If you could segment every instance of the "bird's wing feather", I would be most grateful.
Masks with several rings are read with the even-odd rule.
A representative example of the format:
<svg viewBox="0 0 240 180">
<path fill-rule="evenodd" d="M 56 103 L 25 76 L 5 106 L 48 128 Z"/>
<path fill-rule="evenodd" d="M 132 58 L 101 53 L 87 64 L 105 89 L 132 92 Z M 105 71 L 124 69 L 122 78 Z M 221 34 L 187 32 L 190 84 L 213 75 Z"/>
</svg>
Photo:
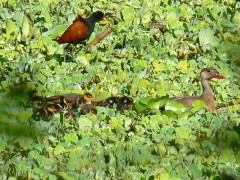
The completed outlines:
<svg viewBox="0 0 240 180">
<path fill-rule="evenodd" d="M 67 28 L 67 29 L 63 34 L 62 36 L 58 38 L 57 42 L 60 43 L 77 43 L 82 41 L 85 40 L 88 30 L 88 28 L 86 24 L 84 24 L 86 23 L 82 21 L 79 21 L 75 22 Z"/>
</svg>

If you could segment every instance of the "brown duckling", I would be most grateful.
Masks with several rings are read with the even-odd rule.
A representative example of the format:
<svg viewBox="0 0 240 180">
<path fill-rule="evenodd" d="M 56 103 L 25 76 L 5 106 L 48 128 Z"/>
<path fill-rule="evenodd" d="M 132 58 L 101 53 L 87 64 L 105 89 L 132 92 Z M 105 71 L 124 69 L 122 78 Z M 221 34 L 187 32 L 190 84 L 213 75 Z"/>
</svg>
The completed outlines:
<svg viewBox="0 0 240 180">
<path fill-rule="evenodd" d="M 82 106 L 81 109 L 83 114 L 94 113 L 92 114 L 97 114 L 97 111 L 96 106 L 95 106 L 91 104 L 86 104 Z"/>
<path fill-rule="evenodd" d="M 62 98 L 64 98 L 67 105 L 67 109 L 74 109 L 85 104 L 91 104 L 91 103 L 93 100 L 92 95 L 89 93 L 85 93 L 84 95 L 75 93 L 69 93 L 71 94 L 67 94 L 55 96 L 49 97 L 47 98 L 47 102 L 51 104 L 52 103 L 58 103 L 60 102 Z"/>
<path fill-rule="evenodd" d="M 133 99 L 129 97 L 125 96 L 124 96 L 120 98 L 119 99 L 117 105 L 117 109 L 120 111 L 122 111 L 126 109 L 131 109 L 133 103 Z"/>
<path fill-rule="evenodd" d="M 113 97 L 115 96 L 111 97 L 110 97 L 104 100 L 102 106 L 105 107 L 113 108 L 114 104 L 116 104 L 117 106 L 119 99 L 119 97 Z"/>
<path fill-rule="evenodd" d="M 203 91 L 202 95 L 198 96 L 192 96 L 174 97 L 170 98 L 170 100 L 175 101 L 182 104 L 187 107 L 190 107 L 194 101 L 199 100 L 201 100 L 205 102 L 206 106 L 208 111 L 214 111 L 215 109 L 215 98 L 211 90 L 210 84 L 210 80 L 214 78 L 220 79 L 224 79 L 225 77 L 221 75 L 215 70 L 212 68 L 204 68 L 200 73 L 203 90 Z"/>
<path fill-rule="evenodd" d="M 70 110 L 64 114 L 64 117 L 67 119 L 71 119 L 75 117 L 79 116 L 78 112 L 77 112 L 73 110 Z"/>
<path fill-rule="evenodd" d="M 123 111 L 125 109 L 130 109 L 130 108 L 133 103 L 133 99 L 129 97 L 125 96 L 119 98 L 119 97 L 112 96 L 114 97 L 110 97 L 106 99 L 100 101 L 96 101 L 92 103 L 92 104 L 96 106 L 100 106 L 112 108 L 114 107 L 114 104 L 117 108 L 117 110 Z"/>
</svg>

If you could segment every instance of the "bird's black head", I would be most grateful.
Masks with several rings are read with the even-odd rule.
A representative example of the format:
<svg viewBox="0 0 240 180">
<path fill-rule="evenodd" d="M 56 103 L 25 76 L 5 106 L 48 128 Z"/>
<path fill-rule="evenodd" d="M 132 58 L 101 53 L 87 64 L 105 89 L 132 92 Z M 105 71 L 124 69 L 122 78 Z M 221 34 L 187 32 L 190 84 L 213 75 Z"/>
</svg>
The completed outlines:
<svg viewBox="0 0 240 180">
<path fill-rule="evenodd" d="M 92 14 L 94 17 L 94 19 L 99 20 L 99 21 L 103 19 L 104 17 L 104 13 L 100 11 L 97 11 Z"/>
</svg>

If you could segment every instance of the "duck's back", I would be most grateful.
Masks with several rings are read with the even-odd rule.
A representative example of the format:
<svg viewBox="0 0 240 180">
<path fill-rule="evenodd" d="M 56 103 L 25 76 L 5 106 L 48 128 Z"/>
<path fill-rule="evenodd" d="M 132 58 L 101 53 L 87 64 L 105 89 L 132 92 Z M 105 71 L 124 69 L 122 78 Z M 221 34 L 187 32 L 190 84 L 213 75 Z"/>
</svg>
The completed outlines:
<svg viewBox="0 0 240 180">
<path fill-rule="evenodd" d="M 182 104 L 186 107 L 190 107 L 194 101 L 199 100 L 200 98 L 200 96 L 184 96 L 180 97 L 173 97 L 168 99 Z"/>
</svg>

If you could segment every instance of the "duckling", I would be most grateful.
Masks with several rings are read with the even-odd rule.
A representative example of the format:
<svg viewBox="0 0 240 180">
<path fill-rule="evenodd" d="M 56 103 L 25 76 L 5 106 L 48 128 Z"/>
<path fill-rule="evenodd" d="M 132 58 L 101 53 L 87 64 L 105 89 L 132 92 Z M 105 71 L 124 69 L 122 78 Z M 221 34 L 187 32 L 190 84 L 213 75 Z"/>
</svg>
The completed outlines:
<svg viewBox="0 0 240 180">
<path fill-rule="evenodd" d="M 119 99 L 117 105 L 117 109 L 120 111 L 122 111 L 126 109 L 131 109 L 133 103 L 133 99 L 130 97 L 124 96 L 120 98 Z"/>
<path fill-rule="evenodd" d="M 91 104 L 86 104 L 82 106 L 81 109 L 83 114 L 94 113 L 92 114 L 97 114 L 97 111 L 96 106 L 95 106 Z"/>
<path fill-rule="evenodd" d="M 64 98 L 67 105 L 67 109 L 74 109 L 85 104 L 91 104 L 91 103 L 93 100 L 92 95 L 89 93 L 85 93 L 84 95 L 75 93 L 69 93 L 71 94 L 67 94 L 55 96 L 49 97 L 48 96 L 47 101 L 50 105 L 51 103 L 55 104 L 53 103 L 58 103 L 60 102 L 62 98 Z"/>
<path fill-rule="evenodd" d="M 119 97 L 112 96 L 114 97 L 110 97 L 104 100 L 103 101 L 102 106 L 105 107 L 113 108 L 114 104 L 116 104 L 117 105 L 119 101 Z"/>
</svg>

